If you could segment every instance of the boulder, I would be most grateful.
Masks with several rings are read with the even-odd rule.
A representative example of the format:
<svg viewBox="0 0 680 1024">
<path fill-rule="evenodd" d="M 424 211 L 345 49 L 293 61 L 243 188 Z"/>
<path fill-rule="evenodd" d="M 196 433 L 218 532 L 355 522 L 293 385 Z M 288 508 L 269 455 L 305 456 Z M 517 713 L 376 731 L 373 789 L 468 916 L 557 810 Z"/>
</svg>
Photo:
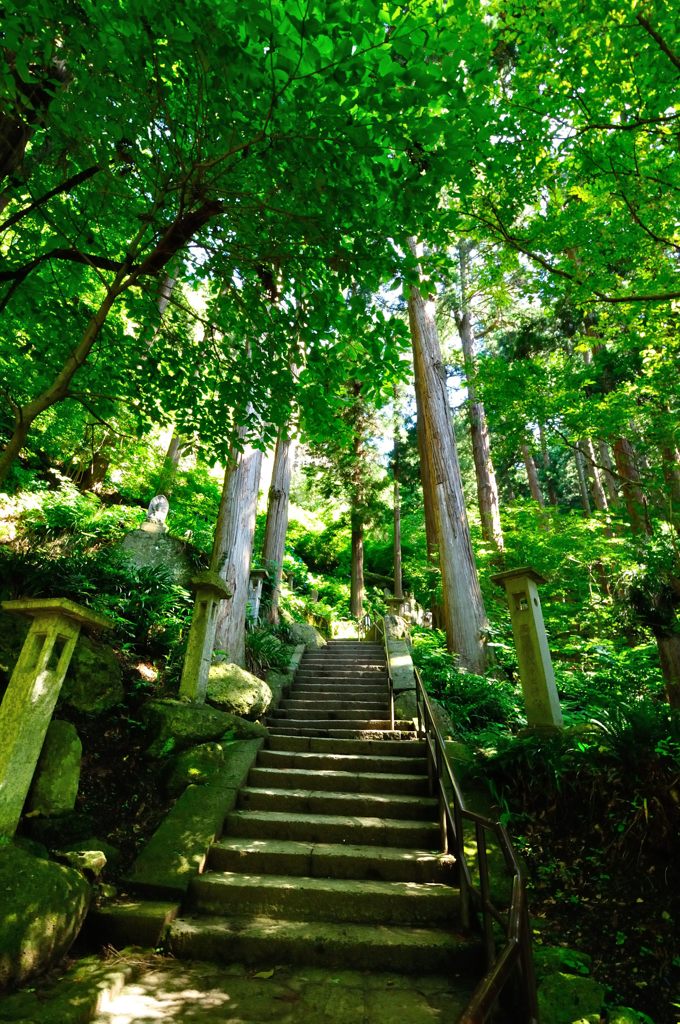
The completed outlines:
<svg viewBox="0 0 680 1024">
<path fill-rule="evenodd" d="M 176 700 L 167 699 L 149 701 L 142 710 L 142 715 L 155 737 L 147 752 L 150 757 L 162 757 L 170 753 L 186 749 L 197 744 L 226 737 L 230 739 L 248 739 L 267 735 L 267 731 L 263 726 L 209 706 L 193 704 Z"/>
<path fill-rule="evenodd" d="M 49 816 L 28 817 L 24 818 L 22 828 L 31 840 L 44 845 L 50 850 L 59 849 L 65 849 L 93 834 L 95 829 L 95 823 L 91 816 L 82 812 L 72 811 L 55 817 Z"/>
<path fill-rule="evenodd" d="M 122 703 L 124 695 L 121 669 L 112 649 L 104 644 L 97 644 L 81 634 L 75 649 L 72 660 L 62 686 L 60 701 L 67 706 L 81 712 L 92 714 L 100 714 Z"/>
<path fill-rule="evenodd" d="M 168 793 L 172 796 L 177 796 L 190 784 L 204 784 L 210 781 L 224 764 L 224 750 L 221 744 L 216 742 L 211 742 L 192 747 L 179 755 L 176 760 L 167 784 Z"/>
<path fill-rule="evenodd" d="M 587 953 L 567 947 L 549 946 L 535 946 L 533 954 L 536 973 L 539 978 L 552 973 L 561 971 L 571 974 L 589 975 L 592 959 Z M 447 754 L 451 745 L 447 744 Z"/>
<path fill-rule="evenodd" d="M 261 717 L 268 709 L 272 700 L 272 690 L 266 682 L 237 665 L 225 662 L 211 665 L 206 696 L 207 702 L 221 710 L 253 720 Z"/>
<path fill-rule="evenodd" d="M 608 1009 L 608 1024 L 643 1024 L 643 1021 L 650 1019 L 645 1017 L 631 1008 L 619 1006 Z"/>
<path fill-rule="evenodd" d="M 313 625 L 306 623 L 292 622 L 287 625 L 288 630 L 295 644 L 304 644 L 307 650 L 319 649 L 326 646 L 327 642 Z"/>
<path fill-rule="evenodd" d="M 74 810 L 79 785 L 82 750 L 82 745 L 76 729 L 71 723 L 55 719 L 49 725 L 32 784 L 27 803 L 27 811 L 44 815 L 57 815 Z"/>
<path fill-rule="evenodd" d="M 104 869 L 108 860 L 102 850 L 80 850 L 78 851 L 61 851 L 55 854 L 55 858 L 89 877 L 97 879 Z"/>
<path fill-rule="evenodd" d="M 538 988 L 539 1018 L 547 1024 L 572 1024 L 575 1020 L 588 1019 L 592 1014 L 599 1014 L 604 1004 L 605 987 L 592 978 L 560 972 L 556 972 L 546 976 Z"/>
<path fill-rule="evenodd" d="M 49 969 L 65 955 L 79 932 L 88 910 L 90 898 L 90 887 L 81 874 L 69 867 L 39 858 L 13 845 L 0 846 L 0 900 L 3 910 L 0 920 L 0 990 L 18 986 L 34 975 Z"/>
<path fill-rule="evenodd" d="M 136 568 L 153 567 L 162 567 L 170 572 L 173 582 L 184 587 L 189 587 L 192 570 L 185 544 L 181 541 L 165 532 L 161 524 L 145 523 L 142 527 L 128 533 L 116 547 L 123 552 Z"/>
</svg>

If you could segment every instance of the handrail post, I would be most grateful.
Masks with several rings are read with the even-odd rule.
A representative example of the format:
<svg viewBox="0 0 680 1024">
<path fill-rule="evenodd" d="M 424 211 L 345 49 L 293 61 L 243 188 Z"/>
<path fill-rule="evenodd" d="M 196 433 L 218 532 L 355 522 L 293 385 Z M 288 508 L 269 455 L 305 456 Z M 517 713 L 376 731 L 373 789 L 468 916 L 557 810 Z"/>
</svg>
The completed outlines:
<svg viewBox="0 0 680 1024">
<path fill-rule="evenodd" d="M 484 938 L 488 967 L 493 963 L 495 956 L 495 941 L 493 931 L 493 922 L 489 907 L 490 901 L 490 888 L 485 829 L 481 823 L 476 822 L 476 841 L 477 845 L 481 895 Z"/>
</svg>

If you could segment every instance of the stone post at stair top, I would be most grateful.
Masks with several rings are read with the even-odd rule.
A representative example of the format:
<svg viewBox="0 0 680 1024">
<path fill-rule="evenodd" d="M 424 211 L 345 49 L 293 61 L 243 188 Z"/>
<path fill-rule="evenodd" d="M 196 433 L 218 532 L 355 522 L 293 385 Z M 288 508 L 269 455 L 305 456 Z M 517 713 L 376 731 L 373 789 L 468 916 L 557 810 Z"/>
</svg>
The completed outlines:
<svg viewBox="0 0 680 1024">
<path fill-rule="evenodd" d="M 180 697 L 196 703 L 203 703 L 205 699 L 215 637 L 217 609 L 219 602 L 232 596 L 230 589 L 217 572 L 207 571 L 196 575 L 190 582 L 196 596 L 180 685 Z"/>
<path fill-rule="evenodd" d="M 262 598 L 264 581 L 270 577 L 269 572 L 264 568 L 251 568 L 250 572 L 249 583 L 248 603 L 247 606 L 249 619 L 256 620 L 259 618 L 260 610 L 260 606 Z"/>
<path fill-rule="evenodd" d="M 146 532 L 155 533 L 163 533 L 167 532 L 166 520 L 169 512 L 169 503 L 164 494 L 154 496 L 149 504 L 145 521 L 141 526 L 140 529 Z"/>
<path fill-rule="evenodd" d="M 81 628 L 108 629 L 113 625 L 109 620 L 66 598 L 12 600 L 1 603 L 4 611 L 20 613 L 33 619 L 0 707 L 0 836 L 12 836 L 17 827 L 61 687 L 73 653 Z"/>
<path fill-rule="evenodd" d="M 529 567 L 522 567 L 491 576 L 492 581 L 505 588 L 510 613 L 529 728 L 558 729 L 564 726 L 547 639 L 537 585 L 547 582 L 539 573 Z"/>
</svg>

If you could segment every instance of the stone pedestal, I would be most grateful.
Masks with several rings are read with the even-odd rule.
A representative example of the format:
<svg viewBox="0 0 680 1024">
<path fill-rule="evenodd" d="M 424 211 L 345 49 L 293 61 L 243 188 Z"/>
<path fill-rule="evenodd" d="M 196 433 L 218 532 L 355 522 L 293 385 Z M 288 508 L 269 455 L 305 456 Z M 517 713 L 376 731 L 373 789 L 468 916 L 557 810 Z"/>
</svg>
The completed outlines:
<svg viewBox="0 0 680 1024">
<path fill-rule="evenodd" d="M 52 598 L 7 601 L 2 603 L 2 609 L 31 617 L 32 622 L 0 708 L 0 835 L 12 836 L 16 830 L 61 687 L 73 653 L 81 628 L 107 629 L 112 625 L 107 619 L 67 599 Z"/>
<path fill-rule="evenodd" d="M 205 699 L 215 637 L 217 609 L 219 602 L 231 596 L 231 591 L 223 579 L 216 573 L 208 571 L 195 576 L 191 581 L 191 587 L 196 593 L 194 608 L 181 679 L 179 694 L 181 698 L 197 703 L 203 703 Z"/>
<path fill-rule="evenodd" d="M 510 612 L 529 727 L 540 729 L 562 729 L 563 722 L 537 586 L 547 581 L 538 573 L 528 566 L 503 572 L 490 578 L 505 590 Z"/>
</svg>

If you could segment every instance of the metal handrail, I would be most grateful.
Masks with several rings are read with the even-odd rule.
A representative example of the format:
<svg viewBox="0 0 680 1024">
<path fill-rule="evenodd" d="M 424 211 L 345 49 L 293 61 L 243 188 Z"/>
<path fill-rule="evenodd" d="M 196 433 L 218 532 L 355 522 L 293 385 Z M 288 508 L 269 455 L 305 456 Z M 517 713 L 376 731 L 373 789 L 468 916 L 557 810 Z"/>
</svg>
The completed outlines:
<svg viewBox="0 0 680 1024">
<path fill-rule="evenodd" d="M 500 823 L 467 809 L 459 785 L 452 772 L 444 741 L 434 718 L 432 706 L 418 670 L 414 666 L 419 736 L 426 742 L 431 793 L 438 795 L 443 850 L 456 858 L 461 899 L 461 920 L 464 928 L 470 928 L 475 914 L 481 926 L 487 963 L 486 974 L 477 986 L 457 1024 L 484 1024 L 492 1014 L 499 996 L 512 987 L 512 1005 L 507 1007 L 510 1017 L 520 1024 L 538 1024 L 539 1019 L 524 872 L 517 858 L 507 831 Z M 495 838 L 513 882 L 510 903 L 504 914 L 491 900 L 487 841 L 489 835 Z M 465 823 L 473 826 L 477 852 L 478 886 L 474 883 L 465 851 Z M 392 718 L 394 722 L 394 693 L 384 621 L 378 620 L 376 626 L 385 646 Z M 494 926 L 499 926 L 503 933 L 502 947 L 498 951 Z"/>
</svg>

